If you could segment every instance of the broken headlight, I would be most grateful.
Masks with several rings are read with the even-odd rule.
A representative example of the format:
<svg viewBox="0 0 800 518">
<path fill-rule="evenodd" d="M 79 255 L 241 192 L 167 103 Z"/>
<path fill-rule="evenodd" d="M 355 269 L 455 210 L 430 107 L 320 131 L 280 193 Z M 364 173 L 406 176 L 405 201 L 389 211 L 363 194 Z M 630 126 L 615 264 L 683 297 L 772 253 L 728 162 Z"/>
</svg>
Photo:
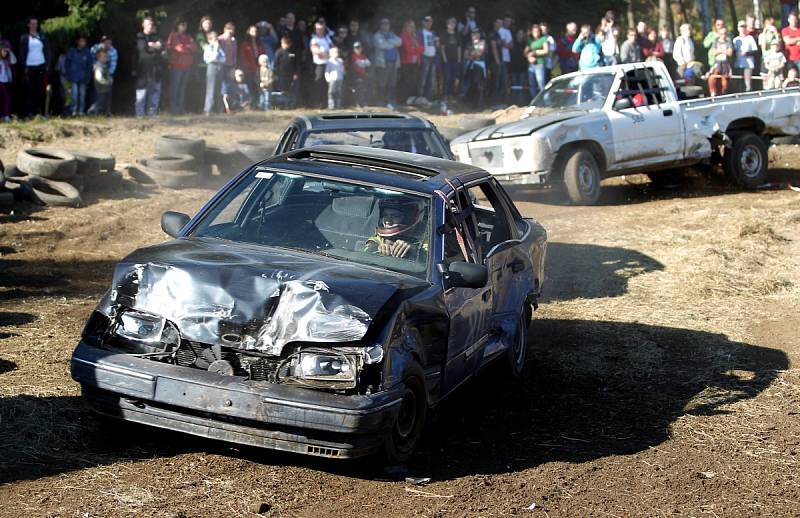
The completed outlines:
<svg viewBox="0 0 800 518">
<path fill-rule="evenodd" d="M 281 382 L 290 382 L 317 388 L 326 388 L 340 390 L 356 388 L 358 374 L 363 362 L 361 356 L 354 356 L 345 354 L 338 351 L 312 348 L 300 350 L 288 358 L 280 367 L 278 375 Z"/>
<path fill-rule="evenodd" d="M 124 309 L 117 315 L 116 322 L 112 331 L 114 335 L 148 348 L 148 352 L 168 352 L 176 350 L 180 343 L 180 334 L 178 330 L 173 324 L 162 317 L 134 310 Z"/>
</svg>

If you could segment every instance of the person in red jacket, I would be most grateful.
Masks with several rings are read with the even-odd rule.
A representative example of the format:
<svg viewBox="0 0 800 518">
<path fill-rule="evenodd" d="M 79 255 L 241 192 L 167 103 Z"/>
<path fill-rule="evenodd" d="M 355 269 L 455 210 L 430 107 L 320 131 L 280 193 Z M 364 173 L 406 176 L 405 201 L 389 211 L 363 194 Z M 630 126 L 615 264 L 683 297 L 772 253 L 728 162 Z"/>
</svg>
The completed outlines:
<svg viewBox="0 0 800 518">
<path fill-rule="evenodd" d="M 642 47 L 642 53 L 646 61 L 655 61 L 653 60 L 663 61 L 665 55 L 665 51 L 662 43 L 658 38 L 658 33 L 653 27 L 647 30 L 647 36 L 646 45 Z"/>
<path fill-rule="evenodd" d="M 405 22 L 401 36 L 402 45 L 399 50 L 400 58 L 400 65 L 398 87 L 399 99 L 402 101 L 407 99 L 415 93 L 419 80 L 421 57 L 424 51 L 424 47 L 422 42 L 417 33 L 414 21 L 410 20 Z"/>
<path fill-rule="evenodd" d="M 268 54 L 260 38 L 257 26 L 252 25 L 248 27 L 245 37 L 239 45 L 239 68 L 244 71 L 245 81 L 251 91 L 259 91 L 258 87 L 260 80 L 258 60 L 259 55 Z"/>
<path fill-rule="evenodd" d="M 185 100 L 186 88 L 194 56 L 199 50 L 197 43 L 187 32 L 187 23 L 179 18 L 174 25 L 174 29 L 170 34 L 167 41 L 167 47 L 169 59 L 170 81 L 170 90 L 169 94 L 170 110 L 173 114 L 185 114 Z"/>
</svg>

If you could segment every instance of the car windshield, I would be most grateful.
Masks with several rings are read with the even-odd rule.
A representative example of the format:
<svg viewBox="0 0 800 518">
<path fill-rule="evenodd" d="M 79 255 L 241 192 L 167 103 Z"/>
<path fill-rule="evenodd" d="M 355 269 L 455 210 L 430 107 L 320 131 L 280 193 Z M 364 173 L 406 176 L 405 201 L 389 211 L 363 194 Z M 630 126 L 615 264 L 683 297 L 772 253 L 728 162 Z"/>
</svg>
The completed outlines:
<svg viewBox="0 0 800 518">
<path fill-rule="evenodd" d="M 305 142 L 301 142 L 299 146 L 308 147 L 319 145 L 351 145 L 409 152 L 441 158 L 449 158 L 442 144 L 432 130 L 428 129 L 404 129 L 346 131 L 342 130 L 311 131 L 307 134 Z"/>
<path fill-rule="evenodd" d="M 431 199 L 428 197 L 319 177 L 274 172 L 261 168 L 253 168 L 217 201 L 191 233 L 191 237 L 214 238 L 293 250 L 330 257 L 405 273 L 426 278 L 428 266 L 428 247 L 432 231 L 429 219 Z"/>
<path fill-rule="evenodd" d="M 601 108 L 608 96 L 614 78 L 613 74 L 603 73 L 594 73 L 552 80 L 531 102 L 531 106 L 542 108 L 574 108 L 591 110 Z"/>
</svg>

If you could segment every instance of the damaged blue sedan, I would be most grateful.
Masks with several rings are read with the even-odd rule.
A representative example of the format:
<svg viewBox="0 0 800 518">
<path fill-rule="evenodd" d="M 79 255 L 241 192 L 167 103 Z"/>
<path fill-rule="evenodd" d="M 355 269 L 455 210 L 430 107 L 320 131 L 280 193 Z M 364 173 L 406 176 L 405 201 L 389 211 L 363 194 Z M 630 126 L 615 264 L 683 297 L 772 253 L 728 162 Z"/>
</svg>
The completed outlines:
<svg viewBox="0 0 800 518">
<path fill-rule="evenodd" d="M 499 183 L 486 172 L 471 165 L 409 153 L 342 146 L 321 146 L 288 152 L 256 164 L 228 183 L 193 218 L 173 211 L 162 215 L 162 230 L 175 239 L 134 251 L 116 266 L 111 287 L 89 319 L 71 361 L 72 372 L 90 409 L 100 415 L 232 442 L 333 458 L 358 457 L 382 450 L 391 463 L 408 459 L 420 439 L 429 410 L 488 364 L 499 363 L 516 377 L 522 372 L 526 359 L 527 330 L 540 295 L 547 233 L 534 219 L 523 218 Z"/>
</svg>

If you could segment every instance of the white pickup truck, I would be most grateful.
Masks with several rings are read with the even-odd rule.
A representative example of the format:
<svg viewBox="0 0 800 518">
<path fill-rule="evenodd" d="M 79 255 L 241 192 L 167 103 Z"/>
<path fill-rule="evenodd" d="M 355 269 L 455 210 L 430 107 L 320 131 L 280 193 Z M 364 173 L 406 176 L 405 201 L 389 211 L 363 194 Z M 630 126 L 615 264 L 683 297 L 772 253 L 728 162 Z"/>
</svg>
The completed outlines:
<svg viewBox="0 0 800 518">
<path fill-rule="evenodd" d="M 720 162 L 732 182 L 750 189 L 765 182 L 768 161 L 767 150 L 770 137 L 800 134 L 800 87 L 688 100 L 682 100 L 662 62 L 647 62 L 606 67 L 564 75 L 552 80 L 534 100 L 519 121 L 487 127 L 461 135 L 450 143 L 457 160 L 484 168 L 503 182 L 521 184 L 542 184 L 562 181 L 571 200 L 579 204 L 595 204 L 600 197 L 600 179 L 634 173 L 646 173 L 657 179 L 656 172 L 704 162 Z"/>
</svg>

